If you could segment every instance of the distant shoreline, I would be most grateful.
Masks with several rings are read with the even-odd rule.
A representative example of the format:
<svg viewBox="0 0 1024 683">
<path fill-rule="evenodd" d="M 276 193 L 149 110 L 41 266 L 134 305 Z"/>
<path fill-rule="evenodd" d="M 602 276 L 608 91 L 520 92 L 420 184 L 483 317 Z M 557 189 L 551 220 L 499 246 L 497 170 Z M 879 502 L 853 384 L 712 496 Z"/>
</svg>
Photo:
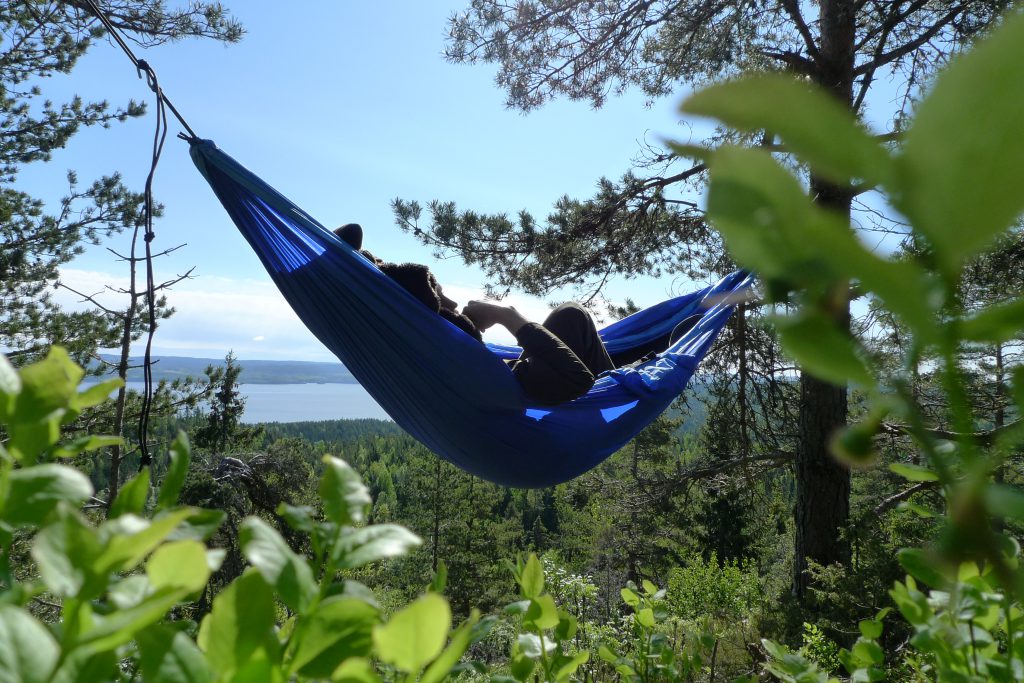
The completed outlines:
<svg viewBox="0 0 1024 683">
<path fill-rule="evenodd" d="M 353 375 L 339 362 L 255 360 L 239 360 L 238 364 L 242 369 L 238 380 L 239 384 L 260 385 L 303 384 L 359 384 Z M 225 360 L 176 356 L 153 356 L 153 377 L 154 381 L 171 381 L 192 378 L 201 379 L 205 377 L 205 371 L 208 366 L 223 367 Z M 133 367 L 128 374 L 128 382 L 143 381 L 142 367 Z M 108 363 L 116 362 L 117 358 L 109 354 L 101 354 L 101 358 Z M 142 364 L 142 358 L 132 357 L 129 365 L 138 366 Z"/>
</svg>

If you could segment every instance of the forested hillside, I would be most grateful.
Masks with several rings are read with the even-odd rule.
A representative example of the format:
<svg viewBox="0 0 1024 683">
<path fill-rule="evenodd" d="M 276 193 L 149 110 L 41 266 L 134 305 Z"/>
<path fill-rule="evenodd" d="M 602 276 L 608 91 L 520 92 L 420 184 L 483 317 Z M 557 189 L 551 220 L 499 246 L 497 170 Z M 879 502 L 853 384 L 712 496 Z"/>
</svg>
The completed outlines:
<svg viewBox="0 0 1024 683">
<path fill-rule="evenodd" d="M 15 184 L 25 166 L 46 161 L 84 126 L 113 124 L 143 114 L 140 105 L 45 101 L 30 80 L 65 71 L 110 31 L 123 31 L 145 46 L 189 36 L 235 42 L 243 30 L 219 3 L 192 3 L 175 10 L 156 0 L 104 2 L 111 23 L 97 24 L 95 3 L 27 0 L 0 5 L 1 188 L 0 397 L 0 681 L 268 681 L 566 683 L 673 683 L 687 681 L 1012 681 L 1024 679 L 1024 421 L 1024 118 L 1024 15 L 1012 2 L 714 4 L 475 1 L 451 19 L 446 55 L 452 62 L 493 62 L 510 106 L 528 112 L 559 96 L 601 103 L 628 86 L 657 98 L 696 83 L 680 111 L 715 123 L 711 139 L 671 142 L 619 181 L 600 180 L 593 199 L 562 198 L 546 221 L 459 209 L 447 202 L 419 203 L 395 199 L 395 219 L 424 243 L 480 267 L 493 284 L 544 295 L 569 284 L 596 302 L 609 278 L 654 275 L 710 279 L 740 267 L 757 275 L 756 291 L 741 301 L 699 368 L 699 382 L 625 446 L 576 479 L 546 489 L 509 489 L 465 473 L 389 422 L 374 420 L 242 425 L 244 364 L 231 355 L 190 381 L 158 382 L 141 395 L 123 386 L 147 336 L 174 312 L 162 290 L 136 282 L 147 225 L 160 210 L 113 175 L 71 195 L 54 213 Z M 83 243 L 125 231 L 134 234 L 124 308 L 70 314 L 48 294 Z M 865 126 L 872 87 L 881 78 L 897 79 L 901 94 L 882 133 Z M 631 391 L 652 391 L 644 375 L 686 360 L 665 352 L 633 367 Z M 97 358 L 114 371 L 112 380 L 82 383 Z"/>
</svg>

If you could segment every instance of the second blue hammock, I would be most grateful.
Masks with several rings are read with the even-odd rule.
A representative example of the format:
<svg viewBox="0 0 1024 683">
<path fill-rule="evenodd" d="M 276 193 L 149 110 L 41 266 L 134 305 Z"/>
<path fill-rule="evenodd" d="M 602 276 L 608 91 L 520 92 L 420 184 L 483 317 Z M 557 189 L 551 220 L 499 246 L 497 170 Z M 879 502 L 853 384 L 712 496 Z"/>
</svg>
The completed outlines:
<svg viewBox="0 0 1024 683">
<path fill-rule="evenodd" d="M 467 472 L 505 486 L 537 488 L 561 483 L 590 470 L 629 441 L 661 413 L 680 394 L 732 313 L 734 296 L 750 286 L 751 277 L 738 271 L 712 286 L 647 308 L 600 331 L 612 356 L 666 337 L 678 323 L 699 313 L 701 318 L 684 336 L 652 360 L 603 374 L 586 396 L 558 406 L 531 405 L 502 359 L 518 357 L 518 347 L 481 344 L 430 310 L 335 235 L 209 141 L 193 141 L 191 157 L 292 308 L 308 328 L 337 357 L 397 424 L 434 452 Z"/>
</svg>

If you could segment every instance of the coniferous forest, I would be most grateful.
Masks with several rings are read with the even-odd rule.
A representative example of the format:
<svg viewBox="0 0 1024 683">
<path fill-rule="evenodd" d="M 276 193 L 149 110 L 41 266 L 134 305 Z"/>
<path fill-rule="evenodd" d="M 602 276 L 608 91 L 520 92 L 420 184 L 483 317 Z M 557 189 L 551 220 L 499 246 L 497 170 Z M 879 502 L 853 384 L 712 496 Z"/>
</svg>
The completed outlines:
<svg viewBox="0 0 1024 683">
<path fill-rule="evenodd" d="M 450 18 L 444 56 L 454 63 L 491 65 L 510 108 L 528 113 L 560 97 L 599 106 L 630 87 L 654 99 L 687 93 L 680 111 L 715 122 L 712 136 L 653 147 L 617 180 L 601 178 L 592 198 L 561 198 L 544 220 L 434 199 L 395 198 L 394 220 L 440 257 L 456 256 L 482 270 L 492 288 L 545 296 L 570 286 L 609 319 L 633 313 L 632 301 L 600 309 L 608 278 L 683 277 L 706 283 L 742 267 L 758 277 L 679 400 L 623 448 L 574 480 L 547 489 L 510 489 L 476 478 L 444 461 L 388 420 L 245 424 L 239 380 L 244 364 L 231 354 L 198 376 L 159 382 L 150 397 L 125 389 L 148 334 L 173 314 L 173 281 L 147 286 L 141 249 L 154 208 L 116 173 L 84 184 L 71 172 L 66 197 L 55 207 L 23 190 L 19 175 L 74 142 L 76 132 L 146 115 L 145 106 L 84 99 L 48 101 L 37 80 L 70 70 L 115 29 L 144 47 L 186 38 L 233 43 L 245 33 L 226 5 L 209 2 L 16 0 L 0 6 L 0 420 L 0 681 L 440 681 L 672 683 L 679 681 L 1011 681 L 1024 679 L 1023 365 L 1024 337 L 1024 16 L 1012 0 L 949 3 L 831 0 L 809 3 L 616 2 L 475 0 Z M 93 309 L 71 312 L 59 306 L 60 269 L 82 251 L 115 235 L 132 238 L 121 308 L 76 291 Z M 884 133 L 863 124 L 872 89 L 880 79 L 900 83 Z"/>
</svg>

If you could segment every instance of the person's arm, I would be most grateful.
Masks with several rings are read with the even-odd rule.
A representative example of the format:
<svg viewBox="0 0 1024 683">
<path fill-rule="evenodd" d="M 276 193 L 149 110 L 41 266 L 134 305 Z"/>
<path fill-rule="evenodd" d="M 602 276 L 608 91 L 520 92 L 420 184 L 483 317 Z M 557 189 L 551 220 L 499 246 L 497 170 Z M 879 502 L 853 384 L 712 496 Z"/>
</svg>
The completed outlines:
<svg viewBox="0 0 1024 683">
<path fill-rule="evenodd" d="M 480 331 L 484 331 L 496 324 L 500 324 L 515 336 L 523 326 L 530 322 L 514 308 L 489 302 L 475 300 L 469 302 L 461 312 L 470 319 Z"/>
<path fill-rule="evenodd" d="M 541 324 L 530 322 L 512 307 L 472 300 L 462 312 L 482 330 L 499 323 L 513 333 L 524 351 L 523 358 L 513 364 L 512 370 L 529 397 L 546 404 L 553 405 L 574 399 L 586 393 L 593 385 L 595 377 L 582 360 L 560 339 Z"/>
</svg>

